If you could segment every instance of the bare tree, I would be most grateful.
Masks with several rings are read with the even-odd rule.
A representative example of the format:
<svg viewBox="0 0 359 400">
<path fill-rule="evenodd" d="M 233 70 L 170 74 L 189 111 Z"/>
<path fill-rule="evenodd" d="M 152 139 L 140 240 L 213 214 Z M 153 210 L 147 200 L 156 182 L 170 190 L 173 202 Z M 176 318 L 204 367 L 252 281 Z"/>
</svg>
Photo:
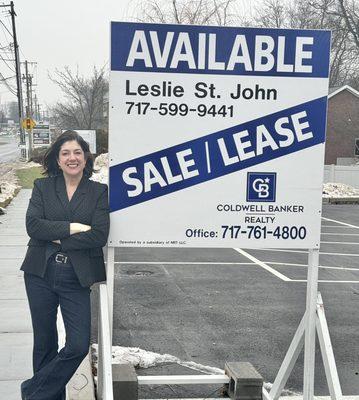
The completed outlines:
<svg viewBox="0 0 359 400">
<path fill-rule="evenodd" d="M 351 35 L 351 32 L 347 25 L 343 16 L 339 9 L 339 3 L 345 0 L 289 0 L 285 2 L 277 0 L 265 0 L 260 8 L 255 9 L 256 12 L 253 18 L 253 25 L 263 27 L 291 28 L 300 29 L 327 29 L 332 31 L 331 54 L 330 86 L 338 86 L 350 81 L 359 75 L 358 51 Z"/>
<path fill-rule="evenodd" d="M 236 0 L 152 0 L 141 0 L 136 2 L 137 6 L 137 20 L 141 22 L 166 23 L 205 25 L 228 25 L 232 24 L 236 16 L 234 12 L 234 4 Z"/>
<path fill-rule="evenodd" d="M 331 54 L 330 85 L 336 86 L 351 82 L 359 85 L 359 0 L 265 0 L 258 6 L 251 7 L 250 0 L 134 0 L 138 16 L 137 21 L 147 22 L 206 25 L 210 24 L 219 25 L 231 25 L 236 24 L 242 26 L 306 29 L 327 29 L 332 31 Z"/>
<path fill-rule="evenodd" d="M 358 49 L 359 49 L 359 6 L 357 2 L 352 0 L 348 1 L 342 0 L 338 0 L 338 14 L 343 18 L 348 29 Z"/>
<path fill-rule="evenodd" d="M 278 28 L 282 28 L 286 27 L 287 23 L 287 19 L 288 11 L 285 4 L 280 0 L 264 0 L 260 8 L 259 6 L 255 7 L 255 12 L 256 14 L 254 18 L 255 24 L 264 27 Z"/>
<path fill-rule="evenodd" d="M 105 76 L 105 72 L 104 68 L 99 70 L 94 66 L 92 77 L 87 78 L 79 74 L 79 72 L 73 73 L 68 66 L 61 70 L 56 70 L 54 75 L 48 77 L 60 88 L 64 95 L 66 100 L 63 102 L 59 102 L 53 107 L 51 111 L 56 124 L 63 129 L 97 129 L 104 128 L 104 98 L 108 90 L 108 81 Z"/>
</svg>

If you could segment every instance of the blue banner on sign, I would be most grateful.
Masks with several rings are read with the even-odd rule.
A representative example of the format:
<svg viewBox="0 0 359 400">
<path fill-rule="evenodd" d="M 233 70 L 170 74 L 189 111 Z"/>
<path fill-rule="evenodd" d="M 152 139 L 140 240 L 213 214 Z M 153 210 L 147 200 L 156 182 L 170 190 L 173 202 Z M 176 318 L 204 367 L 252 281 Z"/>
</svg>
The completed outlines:
<svg viewBox="0 0 359 400">
<path fill-rule="evenodd" d="M 110 167 L 110 208 L 112 212 L 122 209 L 202 183 L 271 160 L 314 146 L 325 141 L 326 107 L 328 97 L 323 97 L 242 124 L 183 143 Z"/>
<path fill-rule="evenodd" d="M 247 28 L 173 25 L 136 23 L 111 22 L 111 71 L 127 71 L 214 74 L 272 76 L 321 77 L 328 77 L 329 69 L 330 39 L 330 31 Z"/>
</svg>

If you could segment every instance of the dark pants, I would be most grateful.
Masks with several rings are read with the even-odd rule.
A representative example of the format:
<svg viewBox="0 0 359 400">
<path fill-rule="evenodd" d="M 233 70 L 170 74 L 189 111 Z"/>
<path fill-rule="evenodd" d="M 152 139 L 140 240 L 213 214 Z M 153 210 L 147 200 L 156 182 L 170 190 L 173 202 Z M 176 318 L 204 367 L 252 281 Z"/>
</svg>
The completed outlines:
<svg viewBox="0 0 359 400">
<path fill-rule="evenodd" d="M 66 385 L 88 353 L 90 342 L 91 315 L 90 308 L 90 289 L 81 286 L 70 262 L 66 264 L 59 264 L 52 260 L 48 263 L 45 278 L 25 273 L 24 278 L 30 309 L 34 334 L 33 365 L 34 374 L 32 378 L 23 382 L 21 386 L 22 398 L 26 400 L 65 400 L 65 389 Z M 66 346 L 58 352 L 58 337 L 56 323 L 58 306 L 60 306 L 66 332 Z"/>
</svg>

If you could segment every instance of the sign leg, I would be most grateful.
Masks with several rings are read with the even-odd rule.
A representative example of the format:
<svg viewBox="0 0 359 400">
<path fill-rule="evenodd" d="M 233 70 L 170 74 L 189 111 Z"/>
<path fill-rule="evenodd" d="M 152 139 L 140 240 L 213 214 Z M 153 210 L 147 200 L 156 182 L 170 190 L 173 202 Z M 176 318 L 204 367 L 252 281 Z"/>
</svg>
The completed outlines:
<svg viewBox="0 0 359 400">
<path fill-rule="evenodd" d="M 332 400 L 342 400 L 342 392 L 337 370 L 332 346 L 331 342 L 327 323 L 325 315 L 323 303 L 322 298 L 320 293 L 318 293 L 316 326 L 321 350 L 322 357 L 326 375 L 330 396 Z"/>
<path fill-rule="evenodd" d="M 299 325 L 284 359 L 273 384 L 269 394 L 273 400 L 277 400 L 280 396 L 283 389 L 290 375 L 300 353 L 303 347 L 304 341 L 304 336 L 306 319 L 306 315 L 304 315 Z"/>
<path fill-rule="evenodd" d="M 304 373 L 303 396 L 303 400 L 312 400 L 314 395 L 314 380 L 315 358 L 316 321 L 317 298 L 318 286 L 319 249 L 309 249 L 308 268 L 307 287 L 306 310 L 305 344 L 304 353 Z"/>
<path fill-rule="evenodd" d="M 108 301 L 110 328 L 110 333 L 111 343 L 112 345 L 113 323 L 113 307 L 114 285 L 114 254 L 115 248 L 113 247 L 107 247 L 107 267 L 106 265 L 107 283 Z"/>
</svg>

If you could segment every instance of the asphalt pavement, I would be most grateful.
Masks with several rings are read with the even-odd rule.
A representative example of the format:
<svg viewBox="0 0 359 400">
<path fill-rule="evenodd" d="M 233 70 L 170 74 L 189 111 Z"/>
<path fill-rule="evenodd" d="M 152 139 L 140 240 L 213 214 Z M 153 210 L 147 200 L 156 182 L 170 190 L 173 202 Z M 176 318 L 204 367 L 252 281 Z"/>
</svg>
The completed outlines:
<svg viewBox="0 0 359 400">
<path fill-rule="evenodd" d="M 234 249 L 125 249 L 116 249 L 114 324 L 114 345 L 137 347 L 155 352 L 172 354 L 185 361 L 194 361 L 199 364 L 223 368 L 225 361 L 250 361 L 268 382 L 273 381 L 305 309 L 307 256 L 305 252 L 246 250 L 266 267 Z M 359 289 L 359 206 L 341 205 L 325 205 L 323 212 L 321 253 L 320 257 L 319 288 L 322 293 L 340 379 L 344 395 L 359 396 L 358 315 Z M 26 250 L 26 239 L 24 216 L 30 192 L 22 190 L 9 207 L 7 215 L 0 217 L 0 315 L 0 394 L 8 400 L 19 400 L 18 388 L 20 381 L 31 375 L 31 360 L 32 332 L 20 265 Z M 151 387 L 141 388 L 140 398 L 216 397 L 221 396 L 221 387 L 173 386 Z M 138 370 L 138 374 L 157 374 L 198 373 L 176 365 L 159 365 L 153 368 Z M 302 391 L 303 359 L 301 355 L 288 381 L 287 388 L 297 392 Z M 327 395 L 328 391 L 320 354 L 317 346 L 316 395 Z M 93 292 L 93 340 L 97 341 L 96 288 Z"/>
<path fill-rule="evenodd" d="M 124 248 L 116 249 L 113 345 L 139 347 L 145 350 L 174 355 L 184 360 L 224 369 L 224 361 L 250 361 L 268 382 L 273 382 L 297 327 L 305 310 L 307 267 L 308 254 L 304 251 L 290 251 L 244 250 L 258 261 L 265 262 L 266 268 L 234 249 L 176 249 Z M 358 334 L 359 318 L 359 205 L 325 205 L 323 211 L 319 280 L 319 289 L 322 294 L 343 394 L 359 396 L 359 375 Z M 141 387 L 140 398 L 219 397 L 221 387 L 173 386 Z M 315 394 L 324 396 L 329 394 L 319 348 L 317 344 L 316 361 Z M 285 388 L 301 394 L 303 382 L 303 357 L 301 354 Z M 138 374 L 184 374 L 183 368 L 175 365 L 160 365 L 146 370 L 139 369 Z M 96 341 L 96 313 L 94 313 L 93 330 L 93 340 Z M 94 290 L 93 305 L 97 301 Z"/>
</svg>

